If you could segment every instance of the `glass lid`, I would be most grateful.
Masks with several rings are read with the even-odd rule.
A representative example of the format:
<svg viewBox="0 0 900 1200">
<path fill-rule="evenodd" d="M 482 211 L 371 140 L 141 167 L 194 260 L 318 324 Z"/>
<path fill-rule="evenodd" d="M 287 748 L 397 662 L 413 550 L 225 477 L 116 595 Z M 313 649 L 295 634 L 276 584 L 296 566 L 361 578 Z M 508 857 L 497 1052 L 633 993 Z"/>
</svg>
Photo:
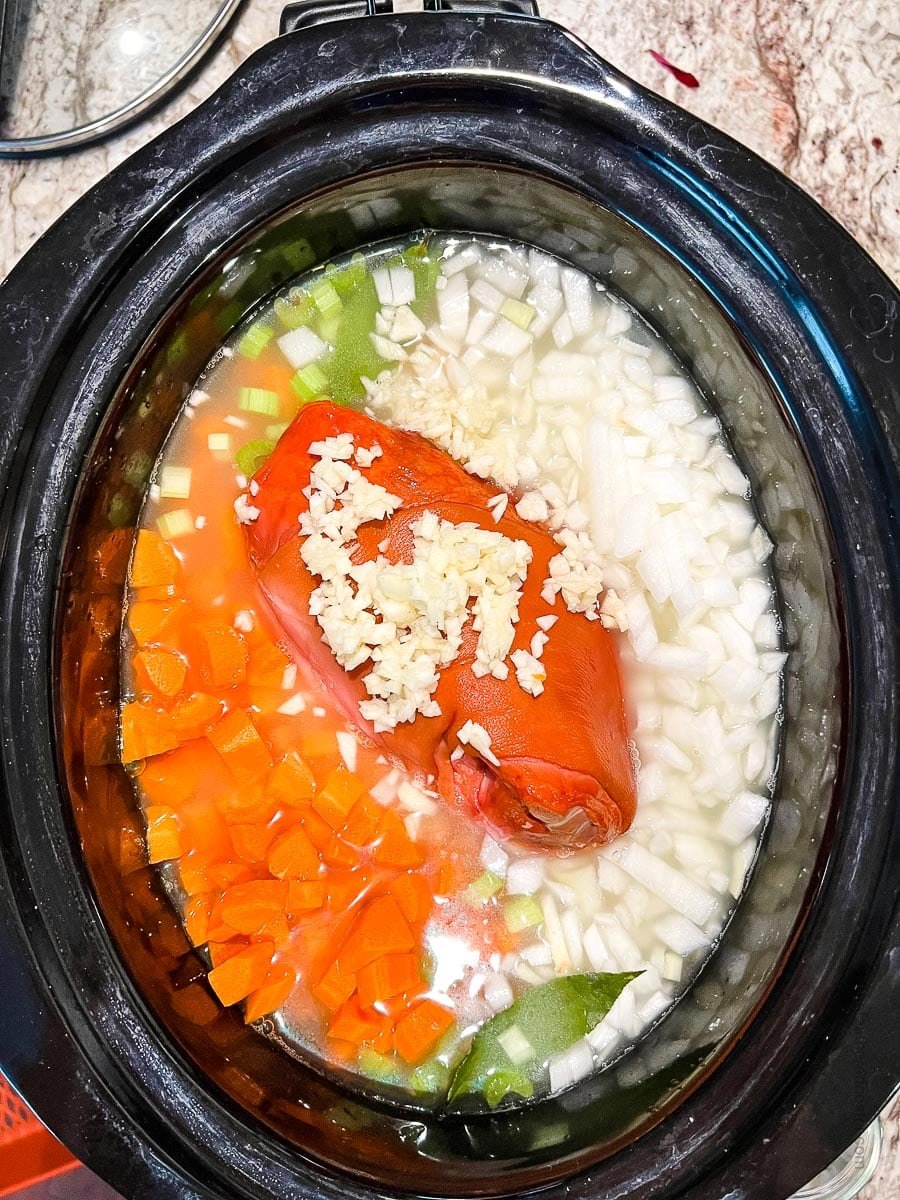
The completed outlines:
<svg viewBox="0 0 900 1200">
<path fill-rule="evenodd" d="M 222 31 L 242 0 L 82 0 L 73 6 L 49 0 L 0 0 L 0 156 L 58 151 L 106 136 L 150 108 L 181 82 Z"/>
</svg>

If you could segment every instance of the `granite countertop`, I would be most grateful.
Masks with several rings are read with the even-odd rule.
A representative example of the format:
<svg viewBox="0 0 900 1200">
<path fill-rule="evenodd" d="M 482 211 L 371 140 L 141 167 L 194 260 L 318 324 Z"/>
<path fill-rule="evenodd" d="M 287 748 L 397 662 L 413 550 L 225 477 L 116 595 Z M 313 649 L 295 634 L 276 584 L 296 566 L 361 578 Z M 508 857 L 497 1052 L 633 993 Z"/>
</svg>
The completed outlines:
<svg viewBox="0 0 900 1200">
<path fill-rule="evenodd" d="M 894 280 L 900 280 L 900 13 L 894 0 L 673 0 L 541 0 L 542 14 L 563 24 L 633 78 L 728 132 L 782 169 L 838 219 Z M 202 101 L 255 49 L 277 32 L 280 0 L 248 0 L 220 44 L 173 100 L 113 140 L 67 156 L 0 163 L 0 277 L 4 276 L 46 227 L 91 185 L 143 143 Z M 866 1200 L 894 1200 L 900 1196 L 900 1098 L 883 1115 L 885 1142 L 876 1176 L 861 1195 Z M 42 112 L 59 100 L 60 56 L 47 53 L 45 67 L 37 63 L 21 101 Z M 170 6 L 155 34 L 162 49 L 176 13 L 180 23 L 214 7 L 203 0 L 182 0 Z M 90 38 L 84 47 L 72 42 L 72 58 L 84 70 L 104 70 L 103 54 L 92 56 Z M 688 88 L 649 55 L 650 48 L 695 77 L 700 86 Z M 84 22 L 67 22 L 71 38 L 83 38 Z"/>
</svg>

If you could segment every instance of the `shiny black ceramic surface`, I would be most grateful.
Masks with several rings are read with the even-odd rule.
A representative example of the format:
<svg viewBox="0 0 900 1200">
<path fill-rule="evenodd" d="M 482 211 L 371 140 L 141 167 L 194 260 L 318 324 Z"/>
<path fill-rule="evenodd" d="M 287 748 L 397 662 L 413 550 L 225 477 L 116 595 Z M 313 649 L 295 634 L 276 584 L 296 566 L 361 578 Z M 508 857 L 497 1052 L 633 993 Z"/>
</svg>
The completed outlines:
<svg viewBox="0 0 900 1200">
<path fill-rule="evenodd" d="M 557 26 L 520 17 L 431 13 L 342 22 L 297 30 L 266 47 L 198 111 L 117 169 L 52 228 L 0 289 L 1 488 L 0 681 L 3 769 L 0 827 L 1 1066 L 65 1142 L 128 1196 L 225 1197 L 523 1194 L 538 1187 L 557 1197 L 784 1197 L 832 1159 L 873 1116 L 896 1082 L 898 818 L 897 757 L 897 470 L 896 291 L 865 255 L 814 203 L 749 152 L 619 75 Z M 92 535 L 109 490 L 120 486 L 122 444 L 157 448 L 191 378 L 225 332 L 291 269 L 283 249 L 306 241 L 322 260 L 361 242 L 425 226 L 497 233 L 544 245 L 615 285 L 665 336 L 722 414 L 778 547 L 775 566 L 791 653 L 780 786 L 764 852 L 734 921 L 692 995 L 624 1063 L 566 1095 L 518 1115 L 440 1119 L 350 1098 L 223 1017 L 208 1034 L 182 1027 L 170 1007 L 172 992 L 195 983 L 189 951 L 144 937 L 73 765 L 58 754 L 76 718 L 65 702 L 66 636 L 87 620 Z M 236 270 L 246 281 L 187 355 L 172 353 L 192 317 Z M 148 881 L 143 914 L 164 910 Z"/>
</svg>

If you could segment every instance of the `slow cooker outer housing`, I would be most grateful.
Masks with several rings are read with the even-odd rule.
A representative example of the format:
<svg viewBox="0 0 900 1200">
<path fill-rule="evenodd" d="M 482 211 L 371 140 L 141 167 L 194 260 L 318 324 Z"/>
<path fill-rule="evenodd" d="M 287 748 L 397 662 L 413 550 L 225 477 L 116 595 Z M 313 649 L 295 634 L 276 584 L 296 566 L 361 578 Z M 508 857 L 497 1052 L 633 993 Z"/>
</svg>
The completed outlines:
<svg viewBox="0 0 900 1200">
<path fill-rule="evenodd" d="M 120 363 L 137 354 L 150 323 L 163 317 L 185 266 L 172 256 L 173 230 L 181 230 L 180 254 L 198 268 L 212 245 L 253 229 L 253 203 L 215 215 L 202 209 L 204 194 L 243 172 L 246 197 L 256 161 L 294 137 L 303 141 L 311 188 L 401 161 L 490 161 L 557 179 L 605 201 L 681 258 L 764 357 L 800 432 L 829 515 L 846 653 L 843 803 L 827 828 L 820 880 L 794 953 L 748 1033 L 655 1131 L 550 1192 L 575 1196 L 785 1196 L 833 1158 L 876 1111 L 897 1079 L 896 873 L 897 869 L 896 686 L 897 478 L 886 446 L 897 444 L 898 405 L 893 351 L 897 293 L 846 234 L 783 177 L 715 130 L 644 92 L 554 26 L 520 17 L 393 16 L 299 31 L 264 48 L 202 108 L 112 173 L 51 229 L 0 290 L 0 390 L 6 418 L 0 433 L 3 504 L 3 688 L 2 963 L 9 999 L 0 1028 L 0 1064 L 65 1141 L 127 1194 L 163 1196 L 276 1194 L 367 1195 L 363 1187 L 316 1171 L 203 1087 L 124 978 L 110 1005 L 111 948 L 82 868 L 54 763 L 50 661 L 54 596 L 68 516 L 83 456 L 121 379 Z M 629 151 L 633 172 L 604 191 L 581 142 L 550 122 L 562 107 L 576 126 Z M 110 314 L 120 277 L 144 258 L 149 268 L 142 302 Z M 104 1047 L 100 1030 L 107 1020 L 133 1032 L 135 1052 L 127 1061 Z M 66 879 L 73 912 L 88 924 L 82 946 L 60 944 Z M 785 311 L 785 346 L 799 337 L 807 352 L 791 358 L 771 335 L 773 294 Z M 743 254 L 744 277 L 724 268 Z M 721 277 L 714 270 L 716 242 L 723 248 Z M 684 212 L 694 210 L 697 229 L 685 229 Z M 275 168 L 265 186 L 279 192 Z M 459 1189 L 478 1191 L 472 1176 Z"/>
</svg>

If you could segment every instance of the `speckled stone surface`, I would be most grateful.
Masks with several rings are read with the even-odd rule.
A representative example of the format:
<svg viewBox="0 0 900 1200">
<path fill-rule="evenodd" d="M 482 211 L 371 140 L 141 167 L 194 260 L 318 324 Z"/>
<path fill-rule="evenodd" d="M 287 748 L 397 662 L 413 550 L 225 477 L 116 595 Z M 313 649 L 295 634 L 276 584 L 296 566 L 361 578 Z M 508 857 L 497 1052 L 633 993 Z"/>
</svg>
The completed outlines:
<svg viewBox="0 0 900 1200">
<path fill-rule="evenodd" d="M 895 0 L 632 0 L 542 0 L 542 14 L 563 24 L 629 75 L 731 134 L 777 165 L 826 207 L 857 239 L 895 281 L 900 279 L 900 11 Z M 0 276 L 5 275 L 39 235 L 77 197 L 135 149 L 202 101 L 256 48 L 276 33 L 281 4 L 274 0 L 248 0 L 226 36 L 186 87 L 149 118 L 107 143 L 60 158 L 0 163 Z M 32 76 L 19 101 L 28 106 L 32 126 L 44 105 L 48 127 L 60 128 L 61 117 L 52 105 L 70 104 L 76 84 L 85 93 L 72 110 L 93 116 L 105 79 L 89 98 L 84 76 L 74 83 L 49 51 L 44 72 L 35 54 Z M 900 1099 L 883 1114 L 885 1142 L 876 1176 L 861 1195 L 863 1200 L 900 1200 Z M 111 1194 L 85 1174 L 56 1181 L 55 1191 L 29 1191 L 29 1198 L 76 1195 L 91 1200 Z M 79 56 L 79 72 L 110 71 L 102 47 L 88 38 Z M 700 86 L 688 89 L 652 59 L 651 48 L 696 77 Z M 181 18 L 177 35 L 182 45 L 186 20 L 195 21 L 203 0 L 179 0 L 168 7 Z M 165 57 L 166 20 L 154 27 L 158 53 Z M 92 0 L 76 7 L 100 13 L 104 6 Z M 415 7 L 403 0 L 397 8 Z"/>
</svg>

